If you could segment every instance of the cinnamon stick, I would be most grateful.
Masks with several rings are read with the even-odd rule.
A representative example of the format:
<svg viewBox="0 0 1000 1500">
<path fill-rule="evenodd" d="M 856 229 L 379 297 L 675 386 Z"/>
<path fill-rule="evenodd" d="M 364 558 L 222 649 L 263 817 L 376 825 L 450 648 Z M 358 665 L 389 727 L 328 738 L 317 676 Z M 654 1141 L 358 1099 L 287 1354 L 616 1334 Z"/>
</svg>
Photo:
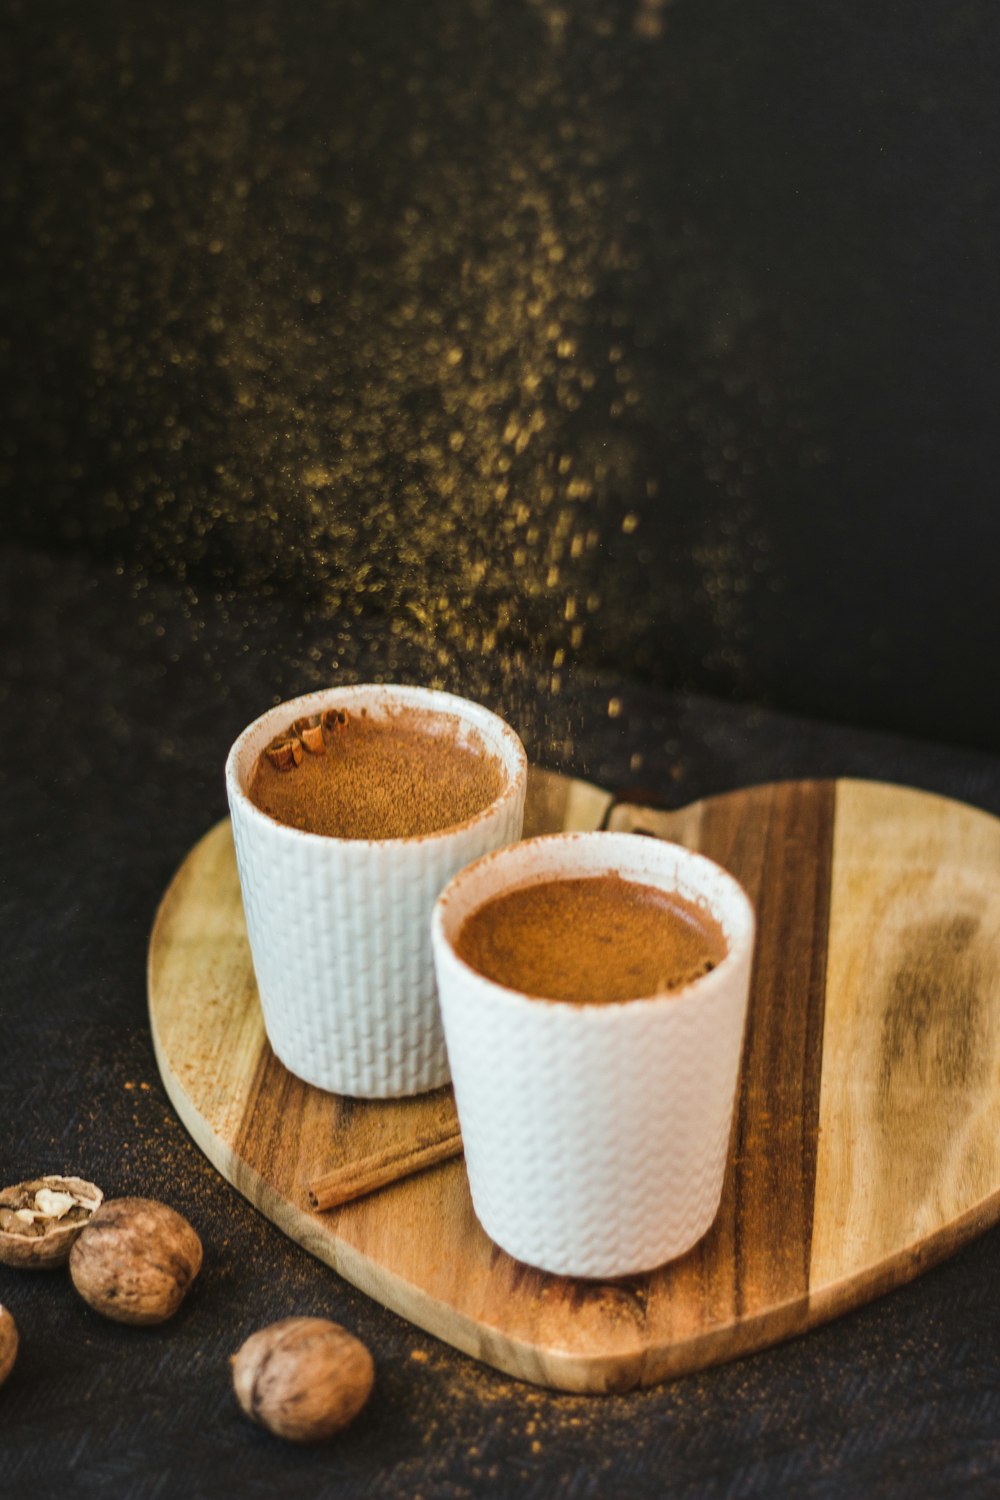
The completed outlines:
<svg viewBox="0 0 1000 1500">
<path fill-rule="evenodd" d="M 309 1185 L 308 1204 L 315 1210 L 324 1211 L 350 1202 L 438 1163 L 460 1155 L 463 1148 L 458 1122 L 448 1122 L 433 1135 L 420 1138 L 416 1143 L 405 1146 L 395 1145 L 352 1162 L 319 1177 Z"/>
</svg>

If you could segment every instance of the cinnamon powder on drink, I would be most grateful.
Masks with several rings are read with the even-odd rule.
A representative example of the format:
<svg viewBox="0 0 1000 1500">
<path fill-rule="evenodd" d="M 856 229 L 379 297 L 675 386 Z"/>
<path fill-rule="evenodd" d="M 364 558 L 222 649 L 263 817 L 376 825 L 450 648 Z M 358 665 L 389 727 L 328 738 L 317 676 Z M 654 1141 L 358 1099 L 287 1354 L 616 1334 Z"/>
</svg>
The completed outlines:
<svg viewBox="0 0 1000 1500">
<path fill-rule="evenodd" d="M 712 970 L 726 957 L 727 947 L 722 928 L 710 912 L 681 895 L 611 873 L 578 878 L 560 877 L 539 881 L 493 896 L 470 914 L 461 925 L 454 949 L 466 963 L 491 980 L 536 998 L 591 1003 L 615 1003 L 679 990 Z"/>
<path fill-rule="evenodd" d="M 246 794 L 261 811 L 292 828 L 342 839 L 376 840 L 422 836 L 462 823 L 485 809 L 501 795 L 508 782 L 503 766 L 478 734 L 451 715 L 403 709 L 380 716 L 362 710 L 347 716 L 319 753 L 306 752 L 280 769 L 264 751 L 257 758 Z"/>
</svg>

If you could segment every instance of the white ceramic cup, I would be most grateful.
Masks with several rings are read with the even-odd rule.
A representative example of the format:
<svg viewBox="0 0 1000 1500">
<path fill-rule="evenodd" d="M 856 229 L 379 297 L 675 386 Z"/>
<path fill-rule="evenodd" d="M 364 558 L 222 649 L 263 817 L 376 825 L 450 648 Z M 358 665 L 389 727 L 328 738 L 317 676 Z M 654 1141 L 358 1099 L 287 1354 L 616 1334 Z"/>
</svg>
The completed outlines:
<svg viewBox="0 0 1000 1500">
<path fill-rule="evenodd" d="M 419 1093 L 448 1083 L 449 1071 L 436 993 L 429 929 L 434 900 L 450 878 L 472 859 L 520 837 L 528 764 L 520 739 L 502 719 L 476 703 L 442 692 L 412 686 L 364 685 L 321 690 L 284 703 L 258 717 L 236 740 L 226 761 L 226 782 L 246 921 L 267 1036 L 277 1056 L 295 1075 L 323 1089 L 357 1097 L 384 1098 Z M 258 754 L 295 720 L 337 706 L 354 714 L 363 707 L 373 719 L 399 708 L 447 715 L 478 735 L 506 773 L 506 788 L 490 806 L 463 823 L 422 836 L 376 840 L 342 839 L 305 832 L 276 821 L 249 801 L 247 789 Z"/>
<path fill-rule="evenodd" d="M 752 905 L 738 881 L 713 862 L 680 846 L 634 835 L 599 832 L 539 837 L 483 857 L 455 877 L 436 903 L 432 932 L 439 993 L 474 1209 L 488 1235 L 516 1259 L 555 1274 L 605 1278 L 641 1273 L 684 1253 L 705 1234 L 717 1213 L 723 1185 L 746 1015 L 755 927 Z M 612 873 L 679 894 L 706 909 L 722 926 L 728 953 L 715 969 L 678 991 L 626 1002 L 590 1004 L 536 999 L 489 980 L 458 958 L 454 945 L 464 919 L 493 895 L 547 879 Z"/>
</svg>

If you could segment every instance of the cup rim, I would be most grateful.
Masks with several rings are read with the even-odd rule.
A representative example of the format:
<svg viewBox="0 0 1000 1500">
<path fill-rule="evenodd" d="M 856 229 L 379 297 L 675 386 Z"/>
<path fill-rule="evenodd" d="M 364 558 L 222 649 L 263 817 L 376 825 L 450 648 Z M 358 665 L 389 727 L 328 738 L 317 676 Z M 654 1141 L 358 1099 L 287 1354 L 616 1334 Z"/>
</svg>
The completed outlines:
<svg viewBox="0 0 1000 1500">
<path fill-rule="evenodd" d="M 242 814 L 255 824 L 273 829 L 312 846 L 358 848 L 404 847 L 449 838 L 503 813 L 519 796 L 528 772 L 527 754 L 517 733 L 502 717 L 475 700 L 417 684 L 367 682 L 317 689 L 279 703 L 264 711 L 243 729 L 231 746 L 225 761 L 225 781 L 231 807 L 238 806 Z M 263 730 L 285 726 L 291 721 L 339 704 L 350 708 L 350 702 L 395 700 L 405 705 L 451 715 L 477 731 L 489 730 L 497 744 L 486 746 L 503 764 L 508 783 L 497 798 L 469 818 L 426 833 L 374 839 L 349 838 L 298 829 L 271 816 L 253 803 L 240 783 L 240 766 L 249 746 L 259 735 L 264 743 Z M 499 748 L 499 744 L 509 753 L 510 764 Z"/>
<path fill-rule="evenodd" d="M 463 867 L 446 885 L 435 902 L 432 917 L 433 944 L 463 979 L 496 1001 L 534 1012 L 540 1010 L 588 1018 L 583 1024 L 607 1024 L 609 1018 L 626 1012 L 647 1015 L 650 1007 L 682 1003 L 695 994 L 706 998 L 728 982 L 730 974 L 752 958 L 756 929 L 755 907 L 744 886 L 731 872 L 710 857 L 672 841 L 654 839 L 627 832 L 596 830 L 544 834 L 490 851 Z M 663 853 L 722 882 L 735 902 L 741 920 L 732 939 L 727 933 L 727 954 L 713 969 L 678 988 L 616 1001 L 597 1002 L 536 996 L 489 978 L 462 959 L 445 927 L 448 906 L 462 886 L 476 879 L 484 867 L 511 859 L 530 860 L 530 851 L 538 846 L 575 845 L 605 851 L 606 858 L 586 866 L 567 865 L 565 873 L 570 879 L 622 872 L 622 860 L 614 858 L 616 846 L 624 855 L 639 839 L 644 849 L 660 848 Z M 546 869 L 498 888 L 484 899 L 560 876 L 556 871 Z M 656 876 L 625 871 L 623 878 L 655 885 Z M 718 912 L 710 906 L 709 910 L 718 921 Z"/>
</svg>

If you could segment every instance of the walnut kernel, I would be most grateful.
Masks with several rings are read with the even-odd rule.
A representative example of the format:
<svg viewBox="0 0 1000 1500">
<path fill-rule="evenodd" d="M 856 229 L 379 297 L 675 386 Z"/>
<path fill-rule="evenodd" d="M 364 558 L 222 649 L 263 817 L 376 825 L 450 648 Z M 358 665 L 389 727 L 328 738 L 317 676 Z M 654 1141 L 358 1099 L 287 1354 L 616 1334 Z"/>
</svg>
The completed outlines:
<svg viewBox="0 0 1000 1500">
<path fill-rule="evenodd" d="M 12 1369 L 17 1355 L 19 1340 L 16 1324 L 12 1314 L 0 1303 L 0 1387 L 4 1384 Z"/>
<path fill-rule="evenodd" d="M 31 1269 L 43 1269 L 64 1264 L 69 1256 L 72 1245 L 103 1201 L 103 1192 L 92 1183 L 73 1177 L 46 1176 L 17 1184 L 0 1191 L 0 1263 Z"/>
<path fill-rule="evenodd" d="M 326 1319 L 314 1317 L 289 1317 L 264 1328 L 249 1337 L 231 1361 L 234 1387 L 240 1405 L 249 1417 L 279 1437 L 302 1443 L 323 1440 L 350 1423 L 365 1405 L 374 1383 L 374 1365 L 367 1347 L 338 1324 Z"/>
<path fill-rule="evenodd" d="M 201 1240 L 186 1219 L 167 1205 L 151 1199 L 123 1198 L 106 1202 L 89 1223 L 73 1247 L 68 1266 L 76 1290 L 95 1311 L 115 1321 L 143 1325 L 163 1322 L 177 1311 L 202 1264 Z"/>
</svg>

